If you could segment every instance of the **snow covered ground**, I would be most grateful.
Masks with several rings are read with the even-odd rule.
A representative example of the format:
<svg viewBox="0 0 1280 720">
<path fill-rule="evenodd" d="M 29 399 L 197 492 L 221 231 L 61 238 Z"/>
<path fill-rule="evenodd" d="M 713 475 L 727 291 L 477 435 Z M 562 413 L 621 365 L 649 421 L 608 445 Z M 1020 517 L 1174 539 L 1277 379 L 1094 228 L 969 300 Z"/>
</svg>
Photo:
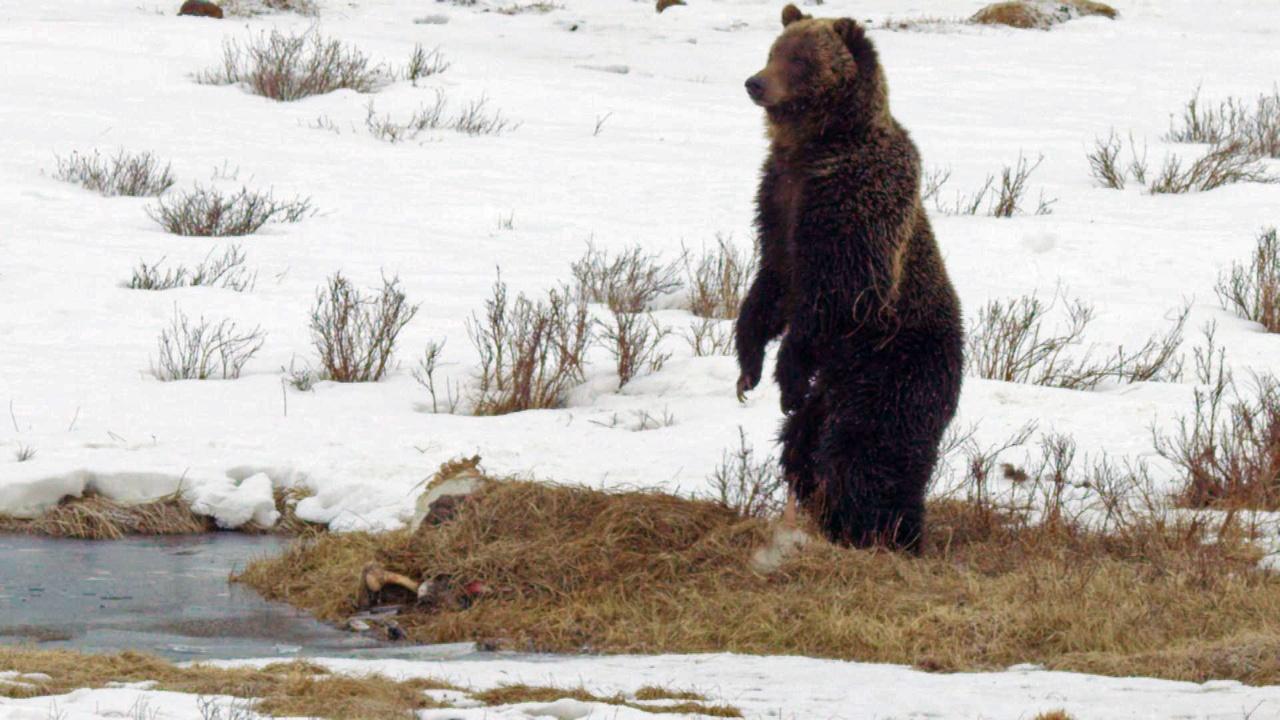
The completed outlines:
<svg viewBox="0 0 1280 720">
<path fill-rule="evenodd" d="M 765 145 L 760 114 L 741 90 L 777 32 L 780 2 L 695 0 L 657 16 L 648 2 L 569 0 L 550 13 L 503 14 L 418 0 L 324 0 L 319 21 L 287 15 L 219 21 L 174 17 L 178 2 L 24 0 L 0 6 L 0 404 L 0 511 L 29 515 L 87 487 L 128 500 L 183 490 L 230 525 L 269 510 L 267 481 L 313 488 L 299 514 L 339 529 L 396 527 L 412 516 L 415 487 L 445 459 L 479 452 L 487 469 L 596 486 L 647 486 L 697 493 L 742 426 L 759 452 L 769 451 L 779 416 L 776 388 L 767 382 L 741 407 L 732 392 L 737 370 L 732 357 L 696 358 L 676 336 L 668 366 L 617 391 L 610 363 L 602 353 L 569 408 L 492 418 L 431 414 L 407 369 L 429 340 L 446 340 L 446 374 L 464 383 L 476 358 L 463 323 L 487 298 L 497 266 L 514 291 L 537 293 L 563 279 L 589 239 L 610 250 L 638 244 L 671 257 L 725 235 L 750 243 L 753 191 Z M 1112 128 L 1147 142 L 1155 165 L 1167 150 L 1194 156 L 1198 149 L 1161 143 L 1170 118 L 1199 86 L 1207 98 L 1256 95 L 1280 80 L 1280 12 L 1255 0 L 1120 0 L 1121 20 L 1081 19 L 1047 32 L 968 28 L 926 33 L 872 31 L 890 77 L 893 112 L 914 134 L 928 166 L 953 170 L 947 193 L 970 190 L 1021 154 L 1045 159 L 1031 179 L 1031 195 L 1058 199 L 1050 216 L 932 218 L 955 283 L 970 314 L 989 299 L 1065 290 L 1097 307 L 1089 338 L 1107 349 L 1161 332 L 1184 301 L 1192 301 L 1188 348 L 1199 326 L 1213 319 L 1234 368 L 1280 371 L 1280 339 L 1219 309 L 1212 287 L 1221 268 L 1246 256 L 1260 227 L 1280 223 L 1280 186 L 1245 184 L 1182 197 L 1100 189 L 1090 179 L 1084 152 Z M 1059 706 L 1086 718 L 1222 717 L 1280 717 L 1280 691 L 1221 683 L 1194 685 L 1019 671 L 984 676 L 930 676 L 899 668 L 798 659 L 709 656 L 390 666 L 394 672 L 427 672 L 478 685 L 519 678 L 628 689 L 652 680 L 700 687 L 757 717 L 1025 718 Z M 180 189 L 198 183 L 312 197 L 318 215 L 238 240 L 259 280 L 252 293 L 202 288 L 149 293 L 120 287 L 138 260 L 195 263 L 230 241 L 167 235 L 146 216 L 147 199 L 107 198 L 50 177 L 58 154 L 149 150 L 173 164 Z M 219 63 L 222 42 L 274 27 L 300 32 L 312 24 L 390 64 L 404 64 L 416 43 L 439 47 L 453 66 L 415 87 L 403 81 L 370 96 L 343 91 L 286 104 L 192 81 L 191 74 Z M 979 438 L 995 441 L 1029 420 L 1076 437 L 1084 451 L 1150 457 L 1150 427 L 1166 427 L 1190 407 L 1191 384 L 1144 384 L 1077 392 L 969 379 L 957 423 L 979 423 Z M 401 338 L 402 369 L 377 385 L 322 384 L 306 393 L 283 388 L 281 366 L 314 361 L 306 325 L 317 286 L 338 269 L 364 287 L 396 274 L 420 312 Z M 177 307 L 192 315 L 264 329 L 266 344 L 239 380 L 161 383 L 148 374 L 157 341 Z M 521 127 L 500 137 L 470 137 L 444 131 L 394 145 L 368 136 L 366 109 L 406 117 L 439 88 L 457 105 L 482 96 Z M 983 3 L 970 0 L 828 0 L 816 13 L 873 19 L 969 15 Z M 137 700 L 134 690 L 103 690 L 57 699 L 67 718 L 105 717 Z M 675 425 L 639 433 L 607 425 L 638 411 L 674 416 Z M 49 700 L 0 701 L 0 718 L 45 718 Z M 155 693 L 163 717 L 192 716 L 194 699 Z M 694 319 L 678 309 L 658 316 L 679 330 Z M 16 462 L 19 447 L 35 449 L 33 459 Z M 611 707 L 599 717 L 630 717 Z"/>
<path fill-rule="evenodd" d="M 745 717 L 787 720 L 884 720 L 933 719 L 1030 720 L 1039 714 L 1061 709 L 1081 720 L 1159 719 L 1234 720 L 1280 717 L 1280 688 L 1249 688 L 1230 681 L 1198 684 L 1141 679 L 1119 679 L 1018 668 L 991 674 L 929 674 L 895 666 L 781 657 L 770 658 L 730 655 L 620 656 L 577 659 L 413 662 L 336 660 L 323 662 L 334 670 L 356 674 L 376 672 L 395 678 L 430 677 L 477 689 L 515 683 L 586 688 L 598 695 L 629 694 L 646 685 L 695 690 L 713 702 L 740 708 Z M 76 691 L 60 697 L 0 701 L 0 718 L 7 720 L 96 720 L 100 718 L 200 718 L 196 696 L 131 688 Z M 653 714 L 611 705 L 563 700 L 552 703 L 527 703 L 508 707 L 420 712 L 423 720 L 514 720 L 532 718 L 639 720 L 684 717 L 671 714 Z M 226 718 L 234 700 L 225 697 L 218 704 Z"/>
<path fill-rule="evenodd" d="M 779 418 L 776 389 L 766 382 L 743 408 L 734 400 L 735 362 L 729 357 L 694 358 L 683 339 L 671 337 L 668 367 L 617 392 L 610 360 L 603 352 L 569 408 L 488 419 L 430 413 L 408 369 L 429 340 L 447 340 L 444 371 L 465 382 L 476 360 L 463 323 L 487 298 L 497 267 L 514 291 L 537 293 L 563 279 L 589 239 L 610 250 L 637 243 L 671 257 L 725 235 L 750 243 L 753 191 L 765 144 L 760 113 L 740 89 L 778 30 L 778 2 L 699 2 L 656 15 L 648 3 L 577 0 L 551 12 L 510 16 L 447 4 L 399 0 L 324 3 L 318 28 L 390 64 L 402 65 L 416 43 L 439 47 L 453 66 L 415 87 L 403 81 L 368 97 L 347 91 L 286 103 L 192 81 L 191 74 L 219 63 L 222 43 L 273 27 L 301 31 L 317 21 L 292 15 L 218 21 L 175 17 L 170 6 L 124 0 L 74 4 L 48 0 L 0 5 L 0 95 L 0 308 L 0 404 L 0 510 L 28 515 L 88 486 L 125 499 L 165 494 L 178 486 L 232 525 L 265 507 L 265 477 L 239 488 L 236 483 L 263 470 L 277 484 L 303 482 L 319 492 L 300 512 L 337 529 L 396 526 L 410 516 L 415 486 L 445 459 L 480 452 L 488 469 L 597 486 L 641 485 L 696 493 L 742 426 L 759 452 L 769 451 Z M 1221 268 L 1248 253 L 1259 227 L 1279 222 L 1280 186 L 1236 185 L 1198 195 L 1158 196 L 1095 187 L 1084 151 L 1113 127 L 1147 142 L 1158 165 L 1169 118 L 1198 86 L 1209 99 L 1269 91 L 1280 65 L 1280 15 L 1254 2 L 1133 1 L 1119 3 L 1121 21 L 1088 17 L 1046 33 L 966 27 L 943 33 L 873 32 L 888 70 L 894 112 L 914 134 L 928 166 L 954 171 L 946 193 L 971 190 L 1021 154 L 1045 159 L 1031 179 L 1031 197 L 1057 198 L 1052 215 L 1006 218 L 932 216 L 954 280 L 971 315 L 987 300 L 1063 289 L 1098 309 L 1089 339 L 1108 349 L 1161 332 L 1184 299 L 1193 300 L 1188 346 L 1202 323 L 1215 318 L 1232 365 L 1280 370 L 1279 339 L 1220 310 L 1211 288 Z M 238 240 L 259 280 L 252 293 L 204 288 L 149 292 L 121 288 L 137 261 L 193 264 L 233 241 L 169 236 L 145 215 L 151 200 L 104 197 L 50 177 L 58 154 L 150 150 L 173 163 L 180 189 L 198 183 L 312 197 L 319 215 Z M 1131 457 L 1151 455 L 1149 426 L 1164 426 L 1189 408 L 1190 384 L 1152 384 L 1079 392 L 969 380 L 958 424 L 980 423 L 980 438 L 999 439 L 1028 420 L 1076 437 L 1083 449 Z M 401 370 L 381 384 L 320 386 L 308 394 L 282 388 L 282 365 L 315 362 L 306 327 L 316 288 L 337 269 L 364 287 L 396 274 L 421 311 L 401 338 Z M 158 337 L 177 307 L 187 314 L 263 328 L 267 342 L 239 380 L 161 383 L 148 374 Z M 473 137 L 442 131 L 409 143 L 387 144 L 364 131 L 367 108 L 402 118 L 433 98 L 443 88 L 455 106 L 482 96 L 521 126 L 505 136 Z M 961 0 L 826 3 L 819 14 L 853 13 L 862 19 L 969 15 L 980 3 Z M 642 411 L 673 416 L 675 425 L 642 433 L 606 425 Z M 678 331 L 694 319 L 681 310 L 658 313 Z M 20 446 L 36 451 L 28 462 L 15 462 Z"/>
</svg>

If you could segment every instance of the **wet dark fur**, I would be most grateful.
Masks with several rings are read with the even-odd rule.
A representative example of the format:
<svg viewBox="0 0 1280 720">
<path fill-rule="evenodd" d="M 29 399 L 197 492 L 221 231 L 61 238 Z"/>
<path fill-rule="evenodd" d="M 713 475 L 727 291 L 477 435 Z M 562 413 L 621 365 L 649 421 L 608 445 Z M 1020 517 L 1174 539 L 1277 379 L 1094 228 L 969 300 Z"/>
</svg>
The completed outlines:
<svg viewBox="0 0 1280 720">
<path fill-rule="evenodd" d="M 775 369 L 786 417 L 782 431 L 784 471 L 803 508 L 816 517 L 831 541 L 858 546 L 880 544 L 917 551 L 924 529 L 924 497 L 944 430 L 955 413 L 962 380 L 963 331 L 959 304 L 920 201 L 920 158 L 907 133 L 888 112 L 886 83 L 874 48 L 854 21 L 792 19 L 774 52 L 803 56 L 793 74 L 787 99 L 766 109 L 772 142 L 757 196 L 761 262 L 759 274 L 743 303 L 736 330 L 742 389 L 753 387 L 761 375 L 765 345 L 784 332 Z M 814 62 L 839 65 L 839 74 L 817 73 L 825 87 L 812 87 Z"/>
</svg>

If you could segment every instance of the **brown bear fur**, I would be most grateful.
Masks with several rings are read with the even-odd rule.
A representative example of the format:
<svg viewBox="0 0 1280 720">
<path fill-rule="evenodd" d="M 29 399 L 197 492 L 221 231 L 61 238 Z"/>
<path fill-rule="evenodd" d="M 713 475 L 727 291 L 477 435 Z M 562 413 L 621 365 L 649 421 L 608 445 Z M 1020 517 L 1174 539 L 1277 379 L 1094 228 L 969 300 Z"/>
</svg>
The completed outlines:
<svg viewBox="0 0 1280 720">
<path fill-rule="evenodd" d="M 767 342 L 783 334 L 775 371 L 786 416 L 782 432 L 784 471 L 802 507 L 814 516 L 832 541 L 859 546 L 878 544 L 917 550 L 923 533 L 925 492 L 937 459 L 939 442 L 957 407 L 962 378 L 963 332 L 960 307 L 920 200 L 920 160 L 913 142 L 889 111 L 887 85 L 878 56 L 862 27 L 850 19 L 814 20 L 790 4 L 783 12 L 784 31 L 773 45 L 766 68 L 747 82 L 748 93 L 766 112 L 771 143 L 756 201 L 761 267 L 742 305 L 736 329 L 741 395 L 759 382 Z"/>
<path fill-rule="evenodd" d="M 186 0 L 181 7 L 178 13 L 180 15 L 199 16 L 215 18 L 223 18 L 223 10 L 216 4 L 207 0 Z"/>
</svg>

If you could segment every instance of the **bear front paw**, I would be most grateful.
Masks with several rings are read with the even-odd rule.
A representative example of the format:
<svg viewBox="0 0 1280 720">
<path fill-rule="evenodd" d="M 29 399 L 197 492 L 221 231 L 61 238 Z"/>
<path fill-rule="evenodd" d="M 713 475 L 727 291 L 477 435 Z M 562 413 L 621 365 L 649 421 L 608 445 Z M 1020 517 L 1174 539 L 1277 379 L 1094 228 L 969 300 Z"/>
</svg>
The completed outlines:
<svg viewBox="0 0 1280 720">
<path fill-rule="evenodd" d="M 741 373 L 736 386 L 737 398 L 740 403 L 745 403 L 746 399 L 746 393 L 756 387 L 759 381 L 759 373 L 753 373 L 745 371 Z"/>
</svg>

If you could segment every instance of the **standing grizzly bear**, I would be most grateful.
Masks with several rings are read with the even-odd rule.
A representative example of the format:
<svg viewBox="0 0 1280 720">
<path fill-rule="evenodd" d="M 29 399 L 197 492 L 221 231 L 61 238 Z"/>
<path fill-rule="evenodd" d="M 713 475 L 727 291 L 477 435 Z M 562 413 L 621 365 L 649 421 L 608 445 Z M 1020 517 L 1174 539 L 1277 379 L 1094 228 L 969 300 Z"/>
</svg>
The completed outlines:
<svg viewBox="0 0 1280 720">
<path fill-rule="evenodd" d="M 736 328 L 740 399 L 760 381 L 766 343 L 784 333 L 775 367 L 784 414 L 782 463 L 790 490 L 788 515 L 796 502 L 816 518 L 831 541 L 858 546 L 881 545 L 918 552 L 923 532 L 925 494 L 944 431 L 956 411 L 962 378 L 963 330 L 958 300 L 947 274 L 920 199 L 920 159 L 912 140 L 889 112 L 886 80 L 873 45 L 857 23 L 849 19 L 811 19 L 789 4 L 782 13 L 784 30 L 771 49 L 766 68 L 745 82 L 750 99 L 765 109 L 771 144 L 757 195 L 760 270 L 742 306 Z"/>
</svg>

